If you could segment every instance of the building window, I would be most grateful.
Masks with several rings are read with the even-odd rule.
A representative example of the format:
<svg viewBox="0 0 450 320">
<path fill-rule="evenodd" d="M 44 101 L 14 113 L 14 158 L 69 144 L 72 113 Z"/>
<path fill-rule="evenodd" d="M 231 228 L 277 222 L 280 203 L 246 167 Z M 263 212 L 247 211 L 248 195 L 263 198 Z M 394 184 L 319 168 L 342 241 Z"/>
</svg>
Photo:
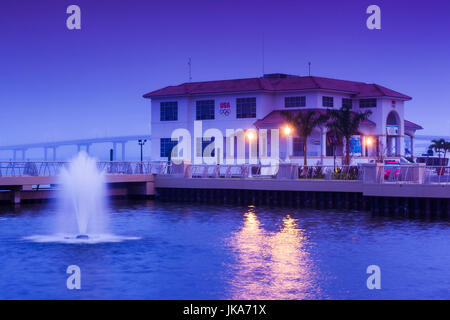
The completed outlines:
<svg viewBox="0 0 450 320">
<path fill-rule="evenodd" d="M 173 148 L 177 146 L 178 140 L 173 140 L 170 138 L 161 138 L 160 141 L 160 157 L 165 157 L 169 158 L 171 154 Z"/>
<path fill-rule="evenodd" d="M 214 111 L 215 105 L 214 107 L 215 101 L 213 100 L 200 100 L 196 101 L 196 120 L 203 120 L 214 119 L 215 117 L 215 109 Z"/>
<path fill-rule="evenodd" d="M 352 109 L 352 99 L 344 98 L 342 100 L 342 107 L 346 107 L 350 109 Z"/>
<path fill-rule="evenodd" d="M 359 102 L 360 109 L 361 108 L 376 108 L 377 104 L 377 103 L 376 99 L 370 98 L 372 99 L 361 99 Z"/>
<path fill-rule="evenodd" d="M 306 105 L 306 97 L 304 96 L 296 96 L 294 97 L 285 97 L 285 106 L 286 108 L 299 107 L 305 107 Z"/>
<path fill-rule="evenodd" d="M 205 150 L 208 145 L 212 143 L 213 144 L 212 147 L 213 148 L 211 153 L 210 156 L 213 157 L 215 156 L 215 150 L 214 145 L 215 137 L 208 138 L 206 137 L 198 137 L 200 138 L 196 138 L 196 156 L 199 157 L 203 157 L 204 153 Z"/>
<path fill-rule="evenodd" d="M 326 107 L 333 107 L 334 105 L 334 101 L 333 97 L 325 96 L 322 97 L 323 106 Z"/>
<path fill-rule="evenodd" d="M 160 121 L 174 121 L 178 120 L 178 102 L 176 101 L 173 101 L 169 102 L 161 102 L 160 105 Z"/>
<path fill-rule="evenodd" d="M 294 137 L 293 140 L 293 156 L 304 156 L 304 141 L 303 139 L 298 137 Z"/>
<path fill-rule="evenodd" d="M 256 98 L 252 97 L 254 98 L 237 98 L 236 101 L 237 114 L 237 118 L 256 118 Z"/>
</svg>

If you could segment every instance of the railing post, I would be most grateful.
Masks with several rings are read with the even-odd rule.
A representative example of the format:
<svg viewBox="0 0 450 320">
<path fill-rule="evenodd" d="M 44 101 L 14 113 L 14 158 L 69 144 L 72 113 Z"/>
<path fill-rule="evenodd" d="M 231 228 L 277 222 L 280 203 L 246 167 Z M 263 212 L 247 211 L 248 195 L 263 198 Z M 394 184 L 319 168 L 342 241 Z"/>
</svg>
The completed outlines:
<svg viewBox="0 0 450 320">
<path fill-rule="evenodd" d="M 276 174 L 276 179 L 295 179 L 296 177 L 296 172 L 298 175 L 298 164 L 294 163 L 280 163 L 278 167 L 278 171 Z"/>
<path fill-rule="evenodd" d="M 378 163 L 364 163 L 360 165 L 363 170 L 363 183 L 383 183 L 384 176 L 383 174 L 380 178 L 380 173 L 383 169 L 385 165 Z"/>
<path fill-rule="evenodd" d="M 417 183 L 419 184 L 423 184 L 424 182 L 425 168 L 425 164 L 423 163 L 419 163 L 414 166 L 412 174 L 412 180 Z"/>
</svg>

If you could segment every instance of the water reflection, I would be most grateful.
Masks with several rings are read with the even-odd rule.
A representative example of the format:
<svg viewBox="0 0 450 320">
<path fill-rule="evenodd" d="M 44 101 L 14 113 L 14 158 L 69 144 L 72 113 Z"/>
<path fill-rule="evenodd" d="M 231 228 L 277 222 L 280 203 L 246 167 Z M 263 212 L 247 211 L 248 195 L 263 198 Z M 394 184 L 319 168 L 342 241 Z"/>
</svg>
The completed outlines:
<svg viewBox="0 0 450 320">
<path fill-rule="evenodd" d="M 244 224 L 241 230 L 235 233 L 230 239 L 230 243 L 238 258 L 237 269 L 231 283 L 231 299 L 313 299 L 319 295 L 320 289 L 315 282 L 315 274 L 307 248 L 308 240 L 305 235 L 305 231 L 299 228 L 297 220 L 288 215 L 283 218 L 280 230 L 276 232 L 272 232 L 265 230 L 258 219 L 254 207 L 250 207 L 244 216 Z"/>
</svg>

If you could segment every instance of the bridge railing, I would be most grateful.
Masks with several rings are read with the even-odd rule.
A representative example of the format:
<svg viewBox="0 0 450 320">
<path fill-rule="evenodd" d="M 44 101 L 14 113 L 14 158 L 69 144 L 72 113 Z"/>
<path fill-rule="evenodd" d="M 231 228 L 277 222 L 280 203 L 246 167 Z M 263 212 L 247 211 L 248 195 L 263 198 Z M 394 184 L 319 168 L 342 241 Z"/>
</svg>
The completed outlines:
<svg viewBox="0 0 450 320">
<path fill-rule="evenodd" d="M 131 162 L 118 162 L 116 161 L 112 162 L 108 162 L 97 162 L 97 166 L 99 170 L 103 171 L 108 174 L 166 174 L 168 166 L 166 162 L 137 162 L 139 161 Z"/>
<path fill-rule="evenodd" d="M 5 162 L 0 162 L 0 177 L 21 176 L 49 176 L 58 175 L 63 168 L 69 168 L 70 162 L 31 161 L 7 161 Z M 97 168 L 107 174 L 165 174 L 167 171 L 167 162 L 118 162 L 112 162 L 102 161 L 97 163 Z"/>
<path fill-rule="evenodd" d="M 48 162 L 44 161 L 40 162 L 20 161 L 8 161 L 6 162 L 0 162 L 0 177 L 5 176 L 47 176 L 56 175 L 60 172 L 62 168 L 66 167 L 70 164 L 67 162 Z"/>
</svg>

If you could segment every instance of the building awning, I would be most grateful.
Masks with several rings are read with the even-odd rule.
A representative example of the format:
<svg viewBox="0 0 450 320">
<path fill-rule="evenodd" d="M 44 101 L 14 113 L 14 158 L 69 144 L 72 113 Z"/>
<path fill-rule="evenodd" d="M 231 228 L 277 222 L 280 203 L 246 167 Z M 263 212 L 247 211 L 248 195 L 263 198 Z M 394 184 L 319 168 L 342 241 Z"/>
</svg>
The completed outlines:
<svg viewBox="0 0 450 320">
<path fill-rule="evenodd" d="M 266 116 L 262 119 L 258 120 L 254 123 L 254 126 L 259 129 L 271 129 L 280 128 L 287 122 L 281 114 L 281 111 L 285 111 L 283 110 L 275 110 L 271 112 Z M 306 112 L 311 110 L 315 111 L 318 115 L 323 114 L 327 114 L 326 109 L 306 109 L 300 110 L 286 110 L 294 115 L 295 115 L 299 112 Z M 364 120 L 361 124 L 361 126 L 366 127 L 374 127 L 377 125 L 373 121 L 369 120 Z"/>
<path fill-rule="evenodd" d="M 409 130 L 414 131 L 423 129 L 423 127 L 410 121 L 406 120 L 404 120 L 404 126 L 405 130 Z"/>
</svg>

